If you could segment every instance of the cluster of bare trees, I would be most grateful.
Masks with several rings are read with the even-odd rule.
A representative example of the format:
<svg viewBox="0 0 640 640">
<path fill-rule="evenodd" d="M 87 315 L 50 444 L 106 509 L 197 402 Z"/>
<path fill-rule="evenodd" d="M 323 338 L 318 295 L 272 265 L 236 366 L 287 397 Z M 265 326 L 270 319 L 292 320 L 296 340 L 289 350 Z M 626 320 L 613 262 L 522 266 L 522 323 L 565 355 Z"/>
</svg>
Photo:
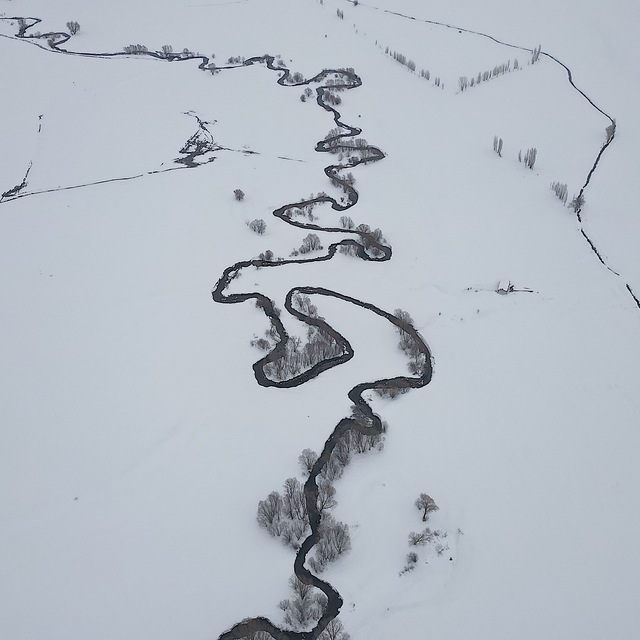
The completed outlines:
<svg viewBox="0 0 640 640">
<path fill-rule="evenodd" d="M 415 72 L 416 66 L 415 62 L 409 59 L 403 54 L 399 52 L 395 51 L 390 51 L 387 46 L 385 53 L 390 56 L 399 63 L 407 67 L 410 71 Z"/>
<path fill-rule="evenodd" d="M 583 194 L 579 193 L 574 197 L 568 206 L 573 209 L 577 212 L 580 212 L 585 203 L 585 198 Z"/>
<path fill-rule="evenodd" d="M 531 63 L 532 65 L 539 61 L 539 59 L 541 52 L 541 45 L 537 45 L 539 46 L 535 48 L 532 51 Z"/>
<path fill-rule="evenodd" d="M 350 216 L 341 216 L 339 219 L 340 224 L 344 229 L 353 230 L 355 226 L 354 222 Z"/>
<path fill-rule="evenodd" d="M 335 498 L 336 492 L 333 482 L 341 477 L 345 468 L 350 462 L 353 455 L 368 453 L 371 449 L 383 450 L 384 438 L 382 434 L 362 432 L 357 429 L 350 429 L 343 433 L 317 478 L 318 493 L 316 506 L 321 516 L 320 539 L 314 550 L 314 556 L 309 559 L 309 564 L 314 571 L 321 572 L 325 566 L 350 549 L 350 542 L 348 526 L 335 520 L 328 512 L 338 504 Z M 284 481 L 282 493 L 274 491 L 258 503 L 257 522 L 275 537 L 280 537 L 284 543 L 296 550 L 310 531 L 303 483 L 293 477 Z M 309 477 L 318 460 L 318 454 L 310 449 L 304 449 L 298 458 L 300 467 L 304 477 Z M 366 429 L 371 427 L 371 420 L 354 404 L 351 416 L 357 427 Z"/>
<path fill-rule="evenodd" d="M 503 140 L 500 136 L 500 138 L 496 135 L 495 137 L 494 135 L 493 146 L 494 152 L 500 157 L 502 157 Z"/>
<path fill-rule="evenodd" d="M 414 322 L 409 313 L 401 309 L 396 309 L 393 314 L 400 320 L 400 324 L 397 328 L 400 338 L 399 347 L 409 359 L 408 368 L 413 375 L 423 375 L 426 364 L 426 355 L 421 351 L 417 342 L 405 329 L 413 326 Z"/>
<path fill-rule="evenodd" d="M 462 92 L 481 83 L 498 77 L 512 71 L 511 60 L 509 60 L 507 62 L 494 66 L 494 68 L 480 72 L 477 75 L 470 78 L 466 76 L 460 76 L 459 79 L 458 84 L 460 92 Z M 514 58 L 513 65 L 513 70 L 519 70 L 520 66 L 518 60 Z"/>
<path fill-rule="evenodd" d="M 373 432 L 367 433 L 366 429 L 372 428 L 371 421 L 355 404 L 351 410 L 354 423 L 366 431 L 354 429 L 345 432 L 337 443 L 318 478 L 318 485 L 332 483 L 341 477 L 345 468 L 350 462 L 353 455 L 366 453 L 374 449 L 381 451 L 384 446 L 384 432 L 387 423 L 383 423 L 383 434 Z M 308 468 L 308 474 L 317 459 L 316 453 L 306 448 L 299 460 L 303 471 Z"/>
<path fill-rule="evenodd" d="M 350 640 L 349 634 L 345 632 L 343 626 L 339 619 L 336 618 L 329 622 L 329 623 L 322 633 L 318 636 L 318 640 Z M 242 640 L 273 640 L 273 637 L 268 632 L 262 631 L 255 631 L 244 637 Z"/>
<path fill-rule="evenodd" d="M 566 205 L 568 194 L 568 188 L 567 184 L 563 183 L 555 182 L 555 181 L 551 183 L 551 189 L 553 189 L 557 197 Z"/>
<path fill-rule="evenodd" d="M 128 54 L 143 54 L 148 52 L 148 48 L 144 45 L 140 44 L 131 44 L 123 47 L 123 51 Z"/>
<path fill-rule="evenodd" d="M 325 89 L 323 93 L 323 99 L 326 103 L 331 104 L 335 106 L 340 105 L 342 101 L 341 97 L 335 93 L 335 90 Z"/>
<path fill-rule="evenodd" d="M 292 598 L 281 601 L 278 606 L 284 613 L 284 624 L 294 631 L 301 631 L 305 630 L 319 619 L 327 605 L 327 599 L 324 594 L 311 585 L 303 584 L 296 576 L 292 576 L 289 581 L 289 585 L 293 592 Z"/>
<path fill-rule="evenodd" d="M 70 35 L 76 35 L 80 30 L 80 24 L 76 21 L 70 21 L 66 23 L 66 26 L 69 31 Z"/>
<path fill-rule="evenodd" d="M 400 336 L 400 341 L 397 346 L 409 357 L 408 368 L 412 374 L 420 376 L 424 374 L 426 363 L 426 354 L 420 348 L 419 344 L 407 330 L 413 326 L 413 320 L 407 312 L 401 309 L 396 309 L 394 312 L 395 317 L 401 322 L 395 327 Z M 391 384 L 375 388 L 376 393 L 382 397 L 394 398 L 399 395 L 408 392 L 412 388 L 407 381 L 399 380 Z"/>
<path fill-rule="evenodd" d="M 313 214 L 315 203 L 310 202 L 300 207 L 292 207 L 287 209 L 286 216 L 290 219 L 294 217 L 307 217 L 309 221 L 313 222 L 318 218 Z"/>
<path fill-rule="evenodd" d="M 449 548 L 445 540 L 448 535 L 446 531 L 438 530 L 433 530 L 428 527 L 418 532 L 411 532 L 408 537 L 408 543 L 410 547 L 424 547 L 428 545 L 434 545 L 435 552 L 440 556 Z M 431 496 L 425 493 L 421 493 L 416 499 L 414 503 L 417 508 L 422 512 L 422 518 L 423 522 L 427 521 L 430 514 L 440 509 Z M 406 557 L 406 563 L 400 574 L 401 575 L 415 569 L 419 558 L 417 551 L 411 551 Z"/>
<path fill-rule="evenodd" d="M 324 594 L 311 585 L 304 584 L 296 576 L 292 576 L 289 581 L 289 585 L 292 591 L 292 597 L 281 601 L 278 606 L 284 613 L 284 625 L 295 631 L 305 631 L 319 620 L 327 606 L 327 599 Z M 342 623 L 335 617 L 318 637 L 318 640 L 350 640 L 349 634 L 345 632 Z M 253 640 L 271 640 L 271 636 L 267 634 L 263 636 L 254 636 Z"/>
<path fill-rule="evenodd" d="M 172 45 L 166 44 L 161 46 L 161 50 L 156 52 L 157 53 L 165 58 L 175 59 L 176 58 L 182 58 L 205 57 L 199 52 L 195 52 L 185 47 L 181 52 L 175 53 L 174 52 Z M 215 63 L 211 62 L 205 67 L 213 73 L 215 73 L 217 69 Z M 213 52 L 209 57 L 213 59 L 215 55 Z"/>
<path fill-rule="evenodd" d="M 300 547 L 301 541 L 310 533 L 303 486 L 297 478 L 288 478 L 283 485 L 283 494 L 273 491 L 263 500 L 258 503 L 257 518 L 258 523 L 265 528 L 273 537 L 280 537 L 284 543 L 296 550 Z"/>
<path fill-rule="evenodd" d="M 357 405 L 353 405 L 351 411 L 352 427 L 341 434 L 328 460 L 315 478 L 318 488 L 316 505 L 321 518 L 318 530 L 319 539 L 307 561 L 310 569 L 320 574 L 326 566 L 351 549 L 349 528 L 345 523 L 339 522 L 329 513 L 336 506 L 334 480 L 340 477 L 354 454 L 365 453 L 374 448 L 382 449 L 384 440 L 383 436 L 366 429 L 372 429 L 373 421 Z M 258 503 L 257 522 L 272 535 L 281 538 L 284 543 L 296 550 L 300 548 L 303 539 L 310 531 L 306 502 L 305 485 L 296 478 L 288 478 L 283 485 L 282 493 L 275 491 Z M 296 576 L 292 576 L 289 583 L 293 596 L 282 601 L 278 605 L 284 614 L 284 625 L 295 631 L 304 631 L 320 619 L 327 606 L 327 598 L 312 586 L 302 583 Z M 338 619 L 333 619 L 319 636 L 319 640 L 351 640 Z M 318 454 L 310 449 L 304 449 L 298 459 L 303 476 L 309 477 L 318 463 Z M 296 301 L 296 306 L 309 316 L 317 317 L 317 310 L 308 297 L 300 295 Z M 260 631 L 248 637 L 254 640 L 265 640 L 271 637 Z M 386 423 L 382 423 L 383 433 L 386 429 Z"/>
<path fill-rule="evenodd" d="M 533 148 L 528 148 L 524 154 L 523 154 L 521 149 L 518 154 L 518 160 L 520 163 L 524 163 L 527 168 L 532 169 L 534 166 L 537 159 L 537 148 Z M 503 139 L 495 135 L 493 141 L 493 148 L 496 154 L 500 157 L 502 157 L 503 143 Z M 553 183 L 551 187 L 555 189 L 554 185 L 559 183 Z M 557 196 L 562 199 L 560 195 Z"/>
<path fill-rule="evenodd" d="M 321 573 L 328 564 L 334 561 L 341 555 L 350 550 L 351 545 L 348 525 L 337 521 L 329 514 L 323 514 L 320 526 L 318 530 L 320 539 L 313 549 L 313 556 L 309 557 L 308 562 L 311 569 L 317 573 Z"/>
<path fill-rule="evenodd" d="M 301 339 L 297 336 L 290 336 L 286 344 L 284 356 L 272 362 L 267 363 L 264 367 L 264 372 L 270 379 L 279 381 L 289 379 L 325 360 L 343 355 L 343 350 L 329 334 L 316 326 L 309 326 L 307 330 L 307 342 L 303 345 Z"/>
<path fill-rule="evenodd" d="M 523 162 L 529 169 L 533 169 L 537 158 L 537 148 L 528 148 L 523 157 L 522 152 L 523 151 L 519 151 L 518 158 L 519 162 Z"/>
<path fill-rule="evenodd" d="M 351 187 L 355 184 L 356 180 L 352 173 L 348 172 L 345 176 L 339 176 L 336 171 L 331 177 L 331 181 L 332 185 L 338 188 L 344 187 L 345 184 Z"/>
<path fill-rule="evenodd" d="M 285 380 L 297 375 L 301 372 L 325 360 L 340 356 L 344 353 L 343 348 L 335 341 L 331 335 L 318 326 L 309 325 L 307 331 L 307 342 L 303 345 L 301 338 L 297 336 L 290 336 L 285 346 L 285 354 L 280 358 L 264 365 L 264 373 L 272 380 Z M 317 309 L 310 301 L 308 297 L 297 293 L 292 300 L 293 305 L 298 309 L 310 317 L 322 319 L 317 314 Z M 266 339 L 262 338 L 252 340 L 251 344 L 266 351 L 271 350 L 272 346 L 270 339 L 278 340 L 279 336 L 273 324 L 265 333 Z M 260 254 L 266 256 L 262 259 L 270 259 L 264 254 Z"/>
<path fill-rule="evenodd" d="M 319 236 L 314 233 L 310 233 L 304 237 L 301 245 L 298 249 L 294 249 L 289 256 L 295 257 L 301 254 L 306 254 L 316 250 L 322 250 L 323 248 Z M 294 215 L 305 215 L 302 209 L 294 209 L 289 211 L 287 217 L 291 218 Z M 307 214 L 313 222 L 315 218 L 311 212 L 311 209 L 307 213 Z"/>
<path fill-rule="evenodd" d="M 301 101 L 306 102 L 306 100 L 312 97 L 313 93 L 312 89 L 310 87 L 306 87 L 303 93 L 302 95 L 301 93 L 300 99 Z"/>
<path fill-rule="evenodd" d="M 381 257 L 385 253 L 375 244 L 390 246 L 384 237 L 381 229 L 377 228 L 373 230 L 366 224 L 361 224 L 356 227 L 350 216 L 341 216 L 339 220 L 341 226 L 345 229 L 358 231 L 361 234 L 355 240 L 358 244 L 362 245 L 369 254 L 373 257 Z M 356 246 L 352 245 L 341 245 L 339 249 L 340 252 L 347 255 L 357 255 L 358 251 Z"/>
<path fill-rule="evenodd" d="M 330 153 L 339 154 L 339 160 L 347 159 L 351 161 L 351 165 L 355 164 L 358 160 L 365 159 L 372 156 L 374 154 L 367 140 L 363 138 L 349 138 L 348 141 L 341 137 L 345 132 L 338 127 L 334 127 L 325 135 L 324 140 L 329 142 L 324 148 Z"/>
<path fill-rule="evenodd" d="M 300 254 L 305 254 L 315 250 L 322 250 L 323 248 L 320 239 L 318 235 L 314 233 L 311 233 L 304 237 L 301 245 L 298 250 Z"/>
<path fill-rule="evenodd" d="M 409 59 L 402 53 L 392 50 L 387 46 L 385 49 L 385 53 L 412 72 L 416 72 L 416 64 L 413 60 Z M 424 69 L 420 69 L 418 74 L 422 79 L 430 80 L 431 74 L 429 70 Z M 433 84 L 444 89 L 444 83 L 441 84 L 440 78 L 436 77 Z"/>
</svg>

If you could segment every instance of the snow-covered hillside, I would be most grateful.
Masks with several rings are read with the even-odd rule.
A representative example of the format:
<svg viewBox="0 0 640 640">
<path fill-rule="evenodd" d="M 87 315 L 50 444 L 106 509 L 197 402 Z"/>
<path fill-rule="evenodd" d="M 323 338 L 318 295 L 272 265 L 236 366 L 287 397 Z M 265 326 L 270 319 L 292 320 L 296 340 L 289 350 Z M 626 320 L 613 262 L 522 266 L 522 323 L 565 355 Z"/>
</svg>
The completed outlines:
<svg viewBox="0 0 640 640">
<path fill-rule="evenodd" d="M 262 0 L 162 3 L 114 0 L 100 7 L 78 1 L 0 0 L 3 96 L 0 141 L 0 636 L 15 639 L 167 640 L 215 638 L 244 619 L 263 616 L 286 629 L 278 602 L 290 597 L 295 552 L 256 523 L 256 506 L 292 476 L 305 480 L 297 458 L 307 447 L 319 453 L 337 424 L 352 413 L 348 392 L 359 383 L 410 375 L 394 324 L 381 312 L 408 311 L 434 362 L 430 383 L 390 400 L 367 389 L 362 397 L 388 426 L 382 450 L 354 457 L 337 481 L 333 518 L 350 526 L 351 548 L 320 574 L 343 598 L 339 619 L 353 640 L 432 635 L 446 640 L 635 638 L 640 624 L 637 557 L 640 423 L 640 261 L 635 247 L 640 229 L 634 210 L 634 153 L 640 143 L 636 109 L 639 9 L 629 0 L 588 7 L 574 0 L 439 4 L 415 0 Z M 329 325 L 348 341 L 355 357 L 294 388 L 260 387 L 251 365 L 266 353 L 252 346 L 271 326 L 255 303 L 216 304 L 210 294 L 229 266 L 244 264 L 223 294 L 265 295 L 276 303 L 285 330 L 303 339 L 309 328 L 284 310 L 287 293 L 303 286 Z M 323 170 L 348 158 L 314 150 L 337 123 L 315 99 L 328 80 L 355 84 L 338 93 L 340 119 L 386 157 L 351 167 L 358 202 Z M 339 252 L 326 261 L 330 244 L 362 236 L 340 229 L 343 214 L 384 233 L 392 259 L 365 260 Z M 272 215 L 275 210 L 322 194 L 311 219 L 292 216 L 293 225 Z M 569 203 L 589 178 L 579 216 L 556 197 L 549 184 L 566 183 Z M 424 524 L 413 502 L 424 491 L 440 507 Z M 408 536 L 427 527 L 442 533 L 425 546 L 409 546 Z M 324 248 L 292 256 L 312 230 Z M 78 21 L 81 30 L 68 40 L 32 35 L 68 31 L 67 21 Z M 248 263 L 268 250 L 284 264 Z M 303 78 L 278 83 L 278 64 Z M 538 152 L 532 170 L 517 158 L 534 147 Z M 247 222 L 264 219 L 265 234 L 252 233 Z M 498 296 L 496 286 L 509 280 L 516 291 Z M 483 80 L 482 73 L 509 62 L 508 69 Z M 122 48 L 136 43 L 149 51 L 125 55 Z M 460 77 L 475 81 L 461 91 Z M 325 288 L 344 297 L 318 295 Z"/>
</svg>

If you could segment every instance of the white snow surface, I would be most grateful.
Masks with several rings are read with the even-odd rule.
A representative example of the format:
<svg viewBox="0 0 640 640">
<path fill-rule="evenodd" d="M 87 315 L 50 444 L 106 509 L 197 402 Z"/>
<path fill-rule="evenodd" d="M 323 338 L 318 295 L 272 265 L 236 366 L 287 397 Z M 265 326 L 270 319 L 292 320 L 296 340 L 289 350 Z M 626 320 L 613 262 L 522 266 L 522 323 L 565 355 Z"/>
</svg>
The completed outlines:
<svg viewBox="0 0 640 640">
<path fill-rule="evenodd" d="M 288 68 L 310 78 L 325 68 L 354 67 L 364 85 L 342 93 L 341 117 L 387 154 L 382 161 L 353 169 L 360 201 L 346 214 L 383 232 L 394 249 L 390 263 L 367 263 L 340 254 L 329 262 L 244 271 L 231 291 L 263 291 L 281 307 L 287 291 L 295 286 L 324 286 L 386 309 L 407 309 L 434 356 L 434 377 L 428 386 L 388 401 L 372 396 L 373 409 L 389 423 L 384 451 L 356 457 L 337 484 L 336 518 L 350 525 L 352 549 L 324 572 L 345 600 L 340 618 L 353 640 L 432 636 L 442 640 L 637 639 L 639 585 L 640 310 L 625 285 L 640 293 L 635 157 L 640 141 L 637 108 L 640 10 L 634 1 L 434 3 L 421 0 L 375 0 L 355 6 L 343 0 L 151 1 L 1 0 L 0 15 L 43 18 L 36 31 L 64 30 L 67 20 L 78 20 L 82 30 L 65 45 L 72 51 L 112 53 L 131 43 L 201 52 L 223 66 L 229 56 L 280 55 Z M 272 209 L 322 191 L 340 197 L 321 169 L 336 159 L 313 148 L 334 125 L 329 114 L 262 65 L 204 74 L 194 61 L 168 63 L 139 56 L 103 58 L 63 55 L 15 38 L 17 26 L 2 20 L 1 37 L 0 193 L 19 185 L 32 162 L 24 197 L 0 201 L 0 636 L 12 640 L 165 640 L 214 638 L 243 618 L 264 615 L 280 623 L 279 601 L 287 597 L 294 553 L 257 526 L 256 503 L 299 471 L 296 457 L 306 447 L 319 451 L 335 424 L 349 413 L 348 391 L 355 383 L 407 373 L 392 325 L 348 303 L 315 297 L 320 314 L 351 342 L 354 359 L 295 389 L 261 388 L 250 365 L 264 354 L 248 344 L 269 326 L 254 304 L 216 305 L 209 294 L 225 267 L 267 250 L 286 259 L 307 233 L 271 217 Z M 618 123 L 615 137 L 584 194 L 583 227 L 611 269 L 602 265 L 580 232 L 575 215 L 548 189 L 552 180 L 568 184 L 570 198 L 580 190 L 606 137 L 608 119 L 568 84 L 565 70 L 547 56 L 528 66 L 531 54 L 464 31 L 484 32 L 505 43 L 549 53 L 571 68 L 575 84 Z M 413 502 L 424 491 L 441 506 L 428 525 L 448 532 L 448 551 L 420 550 L 417 569 L 403 575 L 408 533 L 425 527 Z M 209 123 L 220 150 L 202 167 L 149 174 L 170 168 L 198 124 L 192 113 Z M 522 68 L 459 93 L 457 80 L 516 58 Z M 387 45 L 432 73 L 428 82 L 384 54 Z M 539 150 L 533 171 L 517 161 L 518 150 Z M 532 291 L 496 295 L 501 279 Z M 268 232 L 258 237 L 245 223 L 264 218 Z M 501 159 L 491 149 L 494 134 L 505 140 Z M 336 227 L 339 215 L 327 209 L 321 221 Z M 233 200 L 235 187 L 247 193 L 243 202 Z M 337 236 L 318 232 L 325 247 Z M 293 334 L 299 322 L 282 316 Z"/>
</svg>

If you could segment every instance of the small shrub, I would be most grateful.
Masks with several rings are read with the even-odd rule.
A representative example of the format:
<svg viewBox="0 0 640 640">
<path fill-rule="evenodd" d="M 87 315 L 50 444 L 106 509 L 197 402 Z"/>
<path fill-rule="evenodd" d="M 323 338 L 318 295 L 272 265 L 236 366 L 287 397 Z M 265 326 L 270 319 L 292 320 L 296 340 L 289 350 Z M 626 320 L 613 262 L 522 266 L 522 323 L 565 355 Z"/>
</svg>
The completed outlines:
<svg viewBox="0 0 640 640">
<path fill-rule="evenodd" d="M 584 195 L 580 193 L 575 196 L 574 197 L 568 206 L 573 209 L 577 212 L 581 211 L 581 210 L 585 203 Z"/>
<path fill-rule="evenodd" d="M 616 120 L 612 118 L 611 124 L 606 127 L 606 130 L 607 142 L 610 142 L 613 138 L 615 134 L 616 128 Z"/>
<path fill-rule="evenodd" d="M 257 338 L 259 339 L 255 339 L 250 342 L 251 346 L 253 346 L 258 348 L 264 351 L 269 351 L 271 348 L 271 343 L 267 340 L 264 338 Z"/>
</svg>

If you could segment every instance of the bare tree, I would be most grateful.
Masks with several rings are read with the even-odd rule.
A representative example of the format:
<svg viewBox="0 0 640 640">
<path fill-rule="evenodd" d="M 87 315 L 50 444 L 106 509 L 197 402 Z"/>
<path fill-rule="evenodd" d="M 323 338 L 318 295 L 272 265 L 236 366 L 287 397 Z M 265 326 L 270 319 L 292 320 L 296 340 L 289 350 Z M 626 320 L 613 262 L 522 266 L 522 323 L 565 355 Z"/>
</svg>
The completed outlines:
<svg viewBox="0 0 640 640">
<path fill-rule="evenodd" d="M 234 192 L 234 196 L 237 201 L 241 201 L 243 200 L 245 196 L 244 192 L 240 189 L 235 189 Z"/>
<path fill-rule="evenodd" d="M 288 478 L 283 485 L 283 490 L 282 507 L 284 514 L 293 520 L 297 520 L 306 521 L 307 517 L 306 509 L 306 505 L 303 486 L 296 478 Z"/>
<path fill-rule="evenodd" d="M 519 161 L 524 161 L 524 163 L 529 169 L 533 169 L 537 158 L 537 148 L 528 148 L 523 158 L 521 150 L 519 153 Z"/>
<path fill-rule="evenodd" d="M 258 505 L 257 519 L 259 524 L 272 532 L 272 535 L 277 535 L 271 531 L 273 523 L 280 520 L 282 512 L 283 503 L 281 495 L 277 492 L 271 492 L 265 500 L 259 502 Z"/>
<path fill-rule="evenodd" d="M 439 508 L 435 502 L 430 496 L 425 493 L 421 493 L 415 501 L 415 505 L 419 510 L 423 511 L 423 516 L 422 518 L 423 522 L 427 521 L 429 514 L 438 510 Z"/>
<path fill-rule="evenodd" d="M 322 514 L 325 510 L 333 508 L 338 504 L 335 498 L 336 491 L 332 484 L 328 480 L 320 478 L 318 484 L 318 496 L 317 503 L 318 511 Z"/>
<path fill-rule="evenodd" d="M 307 448 L 308 449 L 304 449 L 298 459 L 304 473 L 308 476 L 311 472 L 318 458 L 317 453 L 312 450 Z"/>
<path fill-rule="evenodd" d="M 410 546 L 421 546 L 433 541 L 434 539 L 434 535 L 430 528 L 427 528 L 420 532 L 411 532 L 408 537 Z"/>
<path fill-rule="evenodd" d="M 333 618 L 329 623 L 322 633 L 319 635 L 318 640 L 350 640 L 350 635 L 344 631 L 344 627 L 338 618 Z"/>
<path fill-rule="evenodd" d="M 76 21 L 71 21 L 66 23 L 67 28 L 69 29 L 69 33 L 72 35 L 76 35 L 80 30 L 80 24 Z"/>
<path fill-rule="evenodd" d="M 296 631 L 301 631 L 320 618 L 327 604 L 327 597 L 322 593 L 317 592 L 313 586 L 302 583 L 296 576 L 292 576 L 289 581 L 289 585 L 293 591 L 293 598 L 281 601 L 277 606 L 284 611 L 284 623 Z"/>
<path fill-rule="evenodd" d="M 263 235 L 265 233 L 267 226 L 263 219 L 255 219 L 252 221 L 247 223 L 248 227 L 253 231 L 259 235 Z M 236 198 L 237 199 L 242 200 L 242 198 Z"/>
</svg>

